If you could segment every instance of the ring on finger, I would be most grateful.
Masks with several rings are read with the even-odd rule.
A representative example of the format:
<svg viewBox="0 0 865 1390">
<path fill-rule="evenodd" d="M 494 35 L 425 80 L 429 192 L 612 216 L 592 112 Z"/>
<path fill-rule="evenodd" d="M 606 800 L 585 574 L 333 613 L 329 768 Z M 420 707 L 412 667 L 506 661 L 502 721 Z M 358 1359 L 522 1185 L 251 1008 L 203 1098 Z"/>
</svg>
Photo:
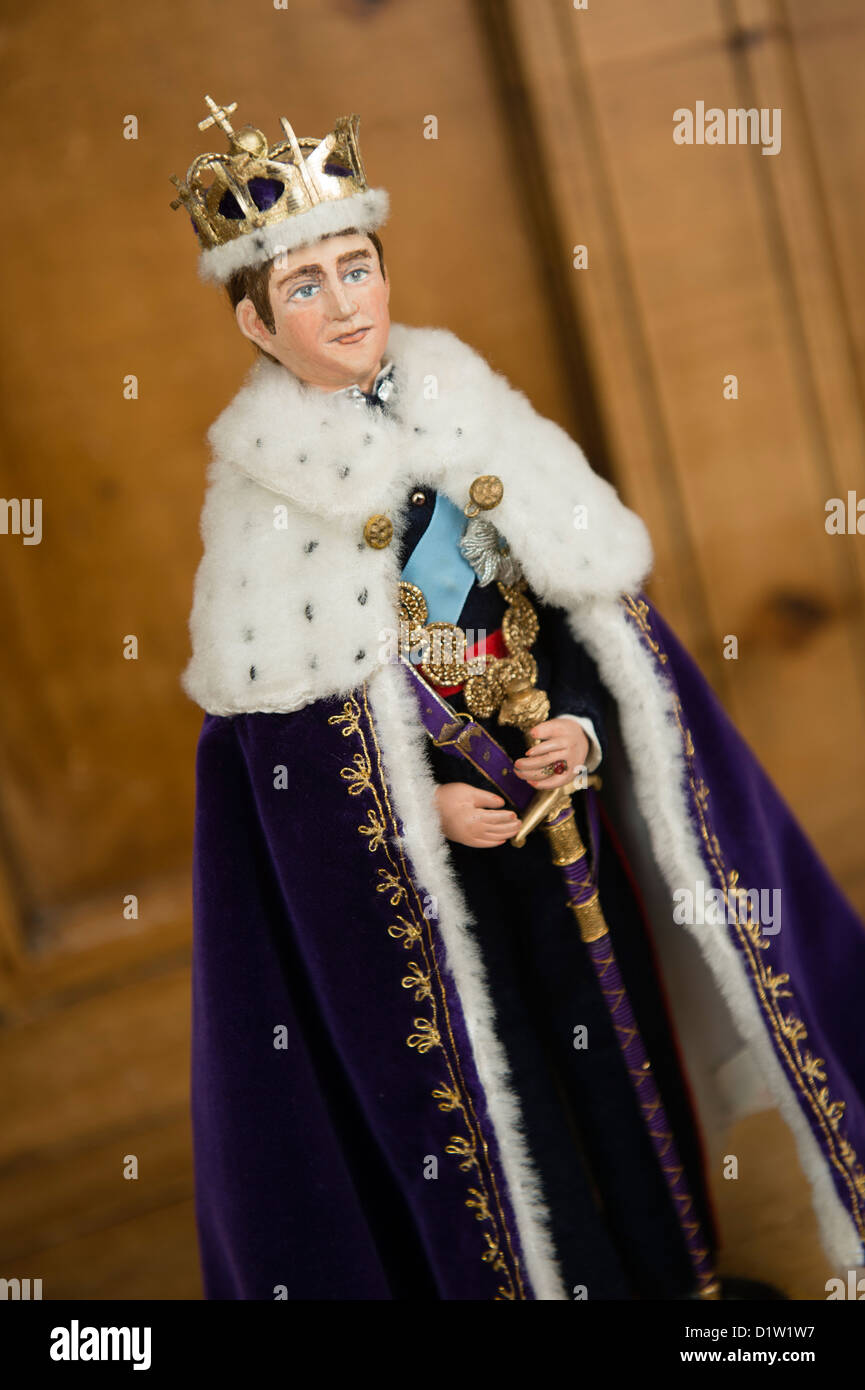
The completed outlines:
<svg viewBox="0 0 865 1390">
<path fill-rule="evenodd" d="M 554 764 L 545 766 L 537 775 L 540 778 L 555 775 L 560 775 L 566 772 L 567 768 L 566 762 L 562 760 L 557 760 Z"/>
</svg>

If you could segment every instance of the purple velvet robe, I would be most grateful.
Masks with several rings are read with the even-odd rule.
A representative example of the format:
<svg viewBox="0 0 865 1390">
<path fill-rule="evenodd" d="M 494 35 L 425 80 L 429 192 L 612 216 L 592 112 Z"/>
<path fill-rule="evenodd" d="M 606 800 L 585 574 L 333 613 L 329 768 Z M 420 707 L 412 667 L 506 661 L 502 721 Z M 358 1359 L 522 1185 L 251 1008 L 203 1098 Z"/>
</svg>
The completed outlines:
<svg viewBox="0 0 865 1390">
<path fill-rule="evenodd" d="M 350 696 L 317 701 L 294 713 L 204 718 L 198 749 L 195 840 L 192 1089 L 198 1227 L 207 1297 L 273 1299 L 277 1288 L 297 1299 L 534 1299 L 507 1181 L 472 1050 L 463 1004 L 446 968 L 434 918 L 423 914 L 424 891 L 407 859 L 391 852 L 403 829 L 392 810 L 365 685 Z M 688 806 L 720 885 L 735 867 L 742 883 L 780 886 L 784 905 L 783 929 L 758 943 L 738 923 L 726 927 L 741 957 L 769 1037 L 858 1234 L 865 1237 L 865 1049 L 858 1017 L 865 963 L 865 933 L 860 922 L 682 646 L 651 605 L 646 605 L 644 636 L 677 690 L 692 790 Z M 422 1159 L 447 1152 L 436 1182 L 424 1181 Z M 273 769 L 289 767 L 291 792 L 274 788 Z M 358 778 L 355 754 L 369 759 L 370 776 Z"/>
</svg>

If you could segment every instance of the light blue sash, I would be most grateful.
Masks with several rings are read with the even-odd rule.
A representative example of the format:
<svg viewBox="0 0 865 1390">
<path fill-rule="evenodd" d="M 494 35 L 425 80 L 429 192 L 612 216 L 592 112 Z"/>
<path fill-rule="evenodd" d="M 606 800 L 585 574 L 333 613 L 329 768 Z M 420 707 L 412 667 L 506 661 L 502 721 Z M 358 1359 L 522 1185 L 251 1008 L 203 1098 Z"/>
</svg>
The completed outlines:
<svg viewBox="0 0 865 1390">
<path fill-rule="evenodd" d="M 457 622 L 469 592 L 477 576 L 457 546 L 467 523 L 464 512 L 447 497 L 438 491 L 431 521 L 410 556 L 401 577 L 422 590 L 428 605 L 428 622 Z"/>
</svg>

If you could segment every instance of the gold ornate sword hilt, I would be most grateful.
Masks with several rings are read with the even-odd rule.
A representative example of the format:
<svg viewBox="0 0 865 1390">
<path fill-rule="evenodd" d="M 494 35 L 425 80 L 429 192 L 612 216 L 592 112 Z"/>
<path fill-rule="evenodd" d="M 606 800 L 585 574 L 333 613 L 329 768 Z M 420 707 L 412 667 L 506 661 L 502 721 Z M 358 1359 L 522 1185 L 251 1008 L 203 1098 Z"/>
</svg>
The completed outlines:
<svg viewBox="0 0 865 1390">
<path fill-rule="evenodd" d="M 517 676 L 508 682 L 498 715 L 499 722 L 519 728 L 524 734 L 529 750 L 543 740 L 532 739 L 529 730 L 548 718 L 550 706 L 546 692 L 533 685 L 529 677 Z M 585 780 L 575 777 L 560 787 L 537 790 L 526 811 L 522 814 L 520 828 L 509 842 L 518 848 L 522 847 L 531 831 L 543 823 L 555 820 L 563 810 L 571 806 L 571 797 L 574 792 L 588 785 L 600 787 L 601 779 L 593 775 Z M 554 859 L 557 864 L 571 863 L 586 853 L 573 816 L 557 828 L 553 842 Z"/>
</svg>

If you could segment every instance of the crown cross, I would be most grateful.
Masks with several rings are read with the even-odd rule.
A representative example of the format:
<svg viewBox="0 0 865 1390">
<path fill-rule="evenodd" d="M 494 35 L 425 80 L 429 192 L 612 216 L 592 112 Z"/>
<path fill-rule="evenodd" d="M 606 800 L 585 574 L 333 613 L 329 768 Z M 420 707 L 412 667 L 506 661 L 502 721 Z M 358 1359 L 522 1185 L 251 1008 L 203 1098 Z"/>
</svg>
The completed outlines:
<svg viewBox="0 0 865 1390">
<path fill-rule="evenodd" d="M 209 116 L 198 122 L 198 129 L 203 131 L 214 125 L 218 125 L 229 137 L 235 133 L 227 117 L 237 109 L 237 102 L 230 103 L 225 107 L 218 106 L 209 95 L 205 95 L 205 100 L 209 107 L 211 112 Z"/>
</svg>

